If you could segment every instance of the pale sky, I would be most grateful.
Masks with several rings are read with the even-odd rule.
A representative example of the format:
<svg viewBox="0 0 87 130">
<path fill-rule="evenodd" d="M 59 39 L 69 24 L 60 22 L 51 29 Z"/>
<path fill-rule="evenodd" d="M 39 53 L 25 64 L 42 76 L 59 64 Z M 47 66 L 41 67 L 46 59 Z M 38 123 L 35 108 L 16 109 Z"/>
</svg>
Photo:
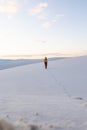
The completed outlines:
<svg viewBox="0 0 87 130">
<path fill-rule="evenodd" d="M 87 54 L 87 0 L 0 0 L 0 55 L 29 55 L 36 54 L 53 53 L 76 54 L 78 53 L 83 54 Z"/>
</svg>

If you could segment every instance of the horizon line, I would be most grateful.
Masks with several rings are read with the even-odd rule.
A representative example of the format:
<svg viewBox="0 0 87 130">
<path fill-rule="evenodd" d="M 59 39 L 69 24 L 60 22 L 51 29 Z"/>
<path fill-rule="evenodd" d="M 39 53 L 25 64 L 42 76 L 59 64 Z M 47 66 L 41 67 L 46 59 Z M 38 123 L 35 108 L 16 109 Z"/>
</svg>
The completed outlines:
<svg viewBox="0 0 87 130">
<path fill-rule="evenodd" d="M 47 53 L 43 54 L 37 54 L 29 55 L 31 54 L 27 55 L 29 54 L 23 55 L 25 54 L 21 55 L 20 54 L 18 55 L 19 54 L 15 55 L 14 54 L 10 55 L 11 54 L 8 55 L 0 55 L 0 59 L 41 59 L 45 56 L 47 56 L 49 58 L 61 58 L 65 57 L 65 58 L 69 57 L 73 57 L 86 56 L 87 54 L 68 54 L 54 53 Z"/>
</svg>

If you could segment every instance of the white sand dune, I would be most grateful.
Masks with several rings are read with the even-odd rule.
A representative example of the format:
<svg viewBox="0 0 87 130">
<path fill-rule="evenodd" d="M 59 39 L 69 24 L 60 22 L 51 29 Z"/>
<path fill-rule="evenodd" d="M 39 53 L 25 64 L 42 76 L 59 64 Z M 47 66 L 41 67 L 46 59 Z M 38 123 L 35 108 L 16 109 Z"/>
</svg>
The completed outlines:
<svg viewBox="0 0 87 130">
<path fill-rule="evenodd" d="M 53 61 L 49 61 L 47 70 L 44 69 L 44 66 L 42 62 L 37 64 L 26 65 L 24 66 L 12 68 L 5 70 L 1 70 L 0 73 L 0 112 L 1 118 L 7 120 L 7 121 L 12 123 L 13 127 L 18 130 L 20 129 L 27 130 L 37 130 L 35 129 L 41 130 L 45 130 L 43 129 L 50 130 L 87 130 L 87 93 L 86 95 L 87 89 L 87 70 L 86 66 L 87 62 L 87 56 L 82 57 L 66 59 L 65 59 Z"/>
</svg>

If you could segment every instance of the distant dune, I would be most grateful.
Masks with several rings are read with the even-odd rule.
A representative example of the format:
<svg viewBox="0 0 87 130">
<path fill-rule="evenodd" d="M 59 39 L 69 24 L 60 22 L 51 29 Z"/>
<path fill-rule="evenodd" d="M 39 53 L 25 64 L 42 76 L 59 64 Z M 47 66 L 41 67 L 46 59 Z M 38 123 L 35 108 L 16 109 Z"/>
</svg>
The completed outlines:
<svg viewBox="0 0 87 130">
<path fill-rule="evenodd" d="M 4 69 L 13 68 L 11 67 L 21 66 L 29 64 L 40 63 L 38 62 L 43 62 L 43 59 L 18 59 L 16 60 L 12 59 L 14 60 L 8 59 L 0 59 L 0 70 Z M 63 58 L 59 57 L 61 58 L 48 58 L 49 61 L 57 60 L 62 59 L 64 58 L 62 57 Z"/>
</svg>

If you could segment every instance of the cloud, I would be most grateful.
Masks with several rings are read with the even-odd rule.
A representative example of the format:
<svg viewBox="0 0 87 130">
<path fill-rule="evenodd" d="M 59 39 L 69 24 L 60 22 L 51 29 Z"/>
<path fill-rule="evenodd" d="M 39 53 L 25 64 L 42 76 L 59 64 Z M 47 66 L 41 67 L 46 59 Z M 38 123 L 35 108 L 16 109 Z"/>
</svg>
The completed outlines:
<svg viewBox="0 0 87 130">
<path fill-rule="evenodd" d="M 0 13 L 14 14 L 18 12 L 18 1 L 16 0 L 0 0 Z"/>
<path fill-rule="evenodd" d="M 0 35 L 0 41 L 11 41 L 16 39 L 15 35 L 8 35 L 10 34 L 7 35 L 3 34 L 5 35 Z"/>
<path fill-rule="evenodd" d="M 42 41 L 43 40 L 38 40 L 38 42 L 44 44 L 48 42 L 44 40 Z"/>
<path fill-rule="evenodd" d="M 44 40 L 38 40 L 34 41 L 34 44 L 37 44 L 35 43 L 40 44 L 46 44 L 48 42 Z"/>
<path fill-rule="evenodd" d="M 46 19 L 47 18 L 47 14 L 44 13 L 39 15 L 36 17 L 39 19 Z"/>
<path fill-rule="evenodd" d="M 46 29 L 51 27 L 52 25 L 52 23 L 50 22 L 46 22 L 42 24 L 42 27 L 46 28 Z"/>
<path fill-rule="evenodd" d="M 59 14 L 55 15 L 55 16 L 52 21 L 54 23 L 56 23 L 58 18 L 63 17 L 64 17 L 64 14 Z"/>
<path fill-rule="evenodd" d="M 53 16 L 49 22 L 49 19 L 47 19 L 51 17 L 49 16 L 48 15 L 46 11 L 45 13 L 45 8 L 49 7 L 48 6 L 48 3 L 47 2 L 43 2 L 38 4 L 29 11 L 29 15 L 34 16 L 35 16 L 39 19 L 45 20 L 44 19 L 48 21 L 46 23 L 46 21 L 42 24 L 42 28 L 43 27 L 47 29 L 50 28 L 53 24 L 57 22 L 57 19 L 64 16 L 64 14 L 58 14 L 54 15 L 54 18 Z"/>
<path fill-rule="evenodd" d="M 42 17 L 44 13 L 44 9 L 48 7 L 48 3 L 46 2 L 42 3 L 40 3 L 28 12 L 30 13 L 28 14 L 38 16 L 38 18 L 41 18 Z"/>
<path fill-rule="evenodd" d="M 53 18 L 56 19 L 62 17 L 64 17 L 64 14 L 58 14 Z"/>
</svg>

